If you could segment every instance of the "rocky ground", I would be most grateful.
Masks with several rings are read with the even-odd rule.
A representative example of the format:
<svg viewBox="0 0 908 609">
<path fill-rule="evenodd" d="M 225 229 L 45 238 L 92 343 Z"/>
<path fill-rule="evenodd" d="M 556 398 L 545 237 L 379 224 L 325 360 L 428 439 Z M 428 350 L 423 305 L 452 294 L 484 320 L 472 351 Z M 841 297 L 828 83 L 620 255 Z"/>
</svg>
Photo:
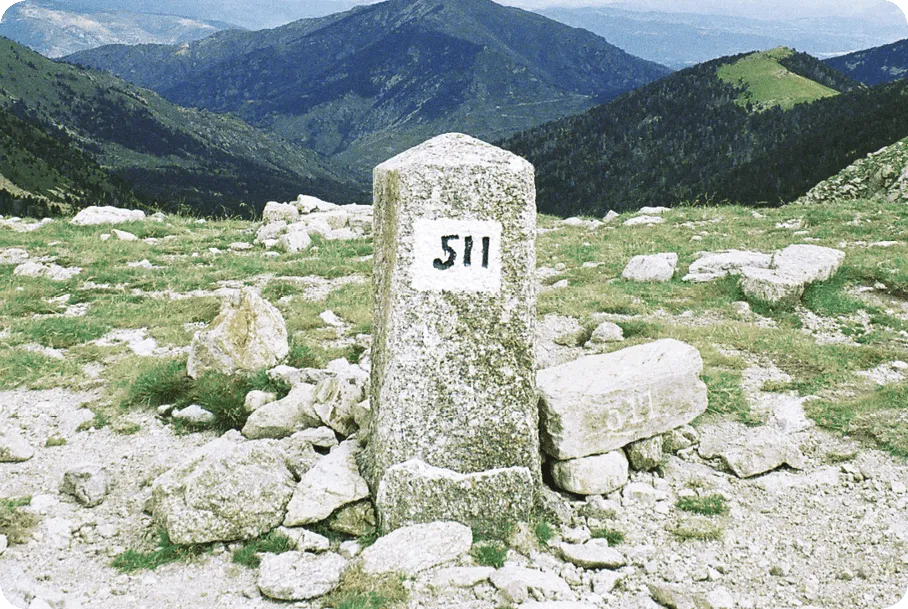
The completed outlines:
<svg viewBox="0 0 908 609">
<path fill-rule="evenodd" d="M 267 596 L 304 598 L 321 585 L 315 599 L 291 601 L 297 607 L 650 608 L 888 607 L 900 599 L 908 583 L 908 426 L 904 412 L 908 351 L 908 266 L 903 262 L 907 225 L 901 205 L 858 201 L 831 210 L 799 205 L 757 212 L 731 207 L 658 210 L 600 220 L 539 218 L 540 368 L 672 337 L 696 347 L 702 355 L 709 409 L 689 426 L 662 434 L 659 454 L 628 448 L 632 469 L 605 494 L 581 495 L 563 492 L 528 526 L 517 526 L 506 541 L 471 539 L 454 527 L 378 539 L 370 534 L 354 465 L 340 457 L 369 413 L 363 401 L 368 365 L 370 243 L 363 209 L 345 215 L 307 203 L 272 207 L 267 227 L 237 222 L 203 224 L 184 218 L 146 218 L 113 227 L 3 220 L 0 229 L 0 336 L 0 498 L 0 588 L 15 607 L 260 607 L 286 604 Z M 206 465 L 255 445 L 261 453 L 224 470 L 202 490 L 255 469 L 259 459 L 277 459 L 278 521 L 254 521 L 262 534 L 284 523 L 293 542 L 257 564 L 235 560 L 248 541 L 204 541 L 203 526 L 185 528 L 168 509 L 163 475 L 223 435 L 232 422 L 248 439 L 231 430 Z M 286 352 L 259 354 L 272 379 L 241 386 L 242 426 L 198 389 L 204 383 L 162 371 L 172 361 L 183 376 L 198 331 L 216 331 L 222 299 L 235 298 L 242 286 L 254 286 L 286 322 Z M 832 262 L 810 277 L 790 266 L 792 255 L 772 256 L 794 244 L 822 246 Z M 161 526 L 198 544 L 158 553 Z M 176 377 L 172 403 L 149 401 Z M 195 357 L 206 368 L 223 364 L 222 352 Z M 235 484 L 258 489 L 271 482 L 252 475 Z M 250 404 L 248 393 L 279 393 Z M 129 552 L 147 559 L 126 564 Z M 237 488 L 237 502 L 252 501 Z M 327 392 L 340 379 L 346 389 Z"/>
</svg>

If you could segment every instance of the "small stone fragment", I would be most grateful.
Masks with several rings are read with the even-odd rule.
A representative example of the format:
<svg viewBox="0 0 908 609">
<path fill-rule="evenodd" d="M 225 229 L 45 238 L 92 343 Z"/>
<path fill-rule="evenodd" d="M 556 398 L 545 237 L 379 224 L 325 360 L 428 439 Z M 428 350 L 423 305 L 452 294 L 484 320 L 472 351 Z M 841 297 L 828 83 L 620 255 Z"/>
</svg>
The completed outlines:
<svg viewBox="0 0 908 609">
<path fill-rule="evenodd" d="M 111 478 L 106 469 L 97 466 L 85 465 L 67 471 L 64 476 L 60 491 L 65 494 L 71 495 L 80 503 L 86 507 L 94 507 L 101 504 L 111 489 Z"/>
<path fill-rule="evenodd" d="M 470 550 L 473 539 L 471 530 L 466 526 L 452 522 L 437 522 L 415 525 L 399 529 L 379 539 L 362 553 L 363 571 L 367 574 L 378 575 L 392 573 L 413 576 L 424 570 L 458 559 Z"/>
<path fill-rule="evenodd" d="M 617 450 L 606 454 L 563 461 L 554 462 L 551 469 L 553 478 L 558 487 L 569 492 L 582 495 L 605 495 L 619 489 L 626 484 L 629 476 L 628 461 L 623 451 Z"/>
<path fill-rule="evenodd" d="M 295 552 L 287 552 L 279 555 L 267 554 L 263 557 L 259 571 L 258 586 L 263 595 L 275 599 L 285 601 L 300 601 L 319 597 L 329 593 L 339 585 L 342 574 L 347 565 L 347 560 L 337 554 L 332 553 L 314 554 Z"/>
<path fill-rule="evenodd" d="M 659 466 L 663 457 L 663 437 L 661 435 L 632 443 L 625 448 L 631 467 L 638 471 L 651 471 Z"/>
</svg>

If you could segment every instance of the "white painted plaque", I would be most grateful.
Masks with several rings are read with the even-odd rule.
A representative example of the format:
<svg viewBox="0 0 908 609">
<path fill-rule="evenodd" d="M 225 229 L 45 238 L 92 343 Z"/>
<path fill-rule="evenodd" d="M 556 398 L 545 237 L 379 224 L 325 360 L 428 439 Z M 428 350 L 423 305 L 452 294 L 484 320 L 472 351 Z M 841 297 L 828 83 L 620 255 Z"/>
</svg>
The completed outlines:
<svg viewBox="0 0 908 609">
<path fill-rule="evenodd" d="M 502 223 L 496 221 L 462 220 L 417 220 L 414 226 L 414 257 L 411 268 L 412 287 L 419 291 L 438 291 L 483 293 L 496 294 L 500 292 L 502 267 L 501 252 Z"/>
</svg>

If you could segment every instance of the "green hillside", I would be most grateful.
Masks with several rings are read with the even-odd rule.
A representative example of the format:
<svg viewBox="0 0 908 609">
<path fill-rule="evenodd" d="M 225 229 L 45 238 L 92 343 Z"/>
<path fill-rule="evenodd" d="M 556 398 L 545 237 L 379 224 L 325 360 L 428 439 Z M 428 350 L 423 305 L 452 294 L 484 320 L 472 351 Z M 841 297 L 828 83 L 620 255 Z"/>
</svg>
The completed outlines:
<svg viewBox="0 0 908 609">
<path fill-rule="evenodd" d="M 355 167 L 365 180 L 375 165 L 435 135 L 456 130 L 491 141 L 564 116 L 575 114 L 667 75 L 671 70 L 628 54 L 586 30 L 568 27 L 536 14 L 486 0 L 388 0 L 324 18 L 299 21 L 276 29 L 257 32 L 224 32 L 204 40 L 181 46 L 144 45 L 107 47 L 72 55 L 68 60 L 110 72 L 139 85 L 149 87 L 175 103 L 220 112 L 230 112 L 253 124 Z"/>
<path fill-rule="evenodd" d="M 751 205 L 773 205 L 797 198 L 856 159 L 908 135 L 908 114 L 904 110 L 908 95 L 908 83 L 897 83 L 869 89 L 836 72 L 815 58 L 796 53 L 774 62 L 799 78 L 786 77 L 784 86 L 771 87 L 756 66 L 766 65 L 766 54 L 736 56 L 712 61 L 678 73 L 580 115 L 545 125 L 505 141 L 502 145 L 532 161 L 536 168 L 540 210 L 561 215 L 592 214 L 637 209 L 644 206 L 726 201 Z M 792 105 L 791 84 L 807 78 L 813 91 L 834 90 L 838 94 Z M 748 84 L 726 82 L 718 73 L 747 73 Z M 750 96 L 764 105 L 741 103 Z"/>
<path fill-rule="evenodd" d="M 794 72 L 780 62 L 795 56 L 791 49 L 780 47 L 768 51 L 751 54 L 733 63 L 722 65 L 717 72 L 719 79 L 740 89 L 741 93 L 737 100 L 738 105 L 749 106 L 762 110 L 778 106 L 784 109 L 790 109 L 800 103 L 806 103 L 837 95 L 838 91 Z"/>
<path fill-rule="evenodd" d="M 828 59 L 826 63 L 831 67 L 859 81 L 869 85 L 874 85 L 908 78 L 908 38 L 894 43 Z"/>
<path fill-rule="evenodd" d="M 198 213 L 240 212 L 248 206 L 259 207 L 264 200 L 293 198 L 300 192 L 342 202 L 364 199 L 366 187 L 350 181 L 315 153 L 265 134 L 234 117 L 178 107 L 150 91 L 141 89 L 110 75 L 52 61 L 11 41 L 0 40 L 0 109 L 13 110 L 48 133 L 65 132 L 73 144 L 93 158 L 110 175 L 127 183 L 144 203 L 172 207 L 184 205 Z"/>
</svg>

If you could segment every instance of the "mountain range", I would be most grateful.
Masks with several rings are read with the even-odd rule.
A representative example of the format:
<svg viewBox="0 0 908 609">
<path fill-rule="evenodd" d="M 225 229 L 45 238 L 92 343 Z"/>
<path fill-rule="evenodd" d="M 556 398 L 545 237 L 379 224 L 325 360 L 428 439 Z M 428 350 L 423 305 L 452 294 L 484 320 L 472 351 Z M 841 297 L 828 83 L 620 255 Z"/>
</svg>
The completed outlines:
<svg viewBox="0 0 908 609">
<path fill-rule="evenodd" d="M 354 167 L 364 178 L 374 165 L 436 134 L 457 130 L 485 139 L 497 139 L 584 110 L 669 74 L 669 68 L 634 57 L 586 30 L 568 27 L 539 15 L 486 0 L 391 0 L 326 17 L 299 21 L 280 28 L 258 32 L 223 32 L 189 45 L 110 46 L 74 54 L 66 59 L 76 64 L 106 70 L 133 83 L 153 89 L 175 104 L 231 113 L 254 125 Z"/>
<path fill-rule="evenodd" d="M 826 60 L 829 65 L 849 76 L 866 84 L 873 85 L 908 78 L 908 38 L 895 43 L 865 50 Z"/>
<path fill-rule="evenodd" d="M 893 4 L 880 0 L 869 13 L 848 15 L 818 13 L 811 16 L 781 18 L 769 12 L 758 18 L 724 14 L 643 10 L 632 5 L 627 8 L 617 8 L 612 5 L 576 8 L 556 7 L 539 10 L 541 14 L 572 26 L 588 29 L 634 55 L 679 69 L 716 58 L 782 46 L 788 46 L 821 58 L 884 44 L 908 37 L 908 23 Z"/>
<path fill-rule="evenodd" d="M 782 48 L 771 51 L 714 60 L 680 72 L 578 116 L 553 122 L 504 141 L 503 145 L 533 162 L 537 171 L 538 202 L 540 210 L 561 215 L 584 214 L 600 215 L 611 209 L 622 211 L 646 206 L 728 201 L 745 204 L 777 204 L 792 200 L 862 156 L 908 135 L 908 82 L 902 81 L 869 88 L 843 75 L 813 57 Z"/>
<path fill-rule="evenodd" d="M 240 213 L 271 198 L 287 199 L 305 193 L 341 201 L 363 201 L 366 184 L 351 181 L 344 170 L 328 164 L 319 155 L 258 131 L 235 117 L 179 107 L 148 91 L 129 84 L 106 73 L 55 62 L 11 41 L 0 40 L 0 109 L 6 132 L 0 140 L 0 169 L 7 192 L 22 198 L 79 207 L 99 200 L 120 200 L 174 208 L 183 205 L 197 213 Z"/>
</svg>

